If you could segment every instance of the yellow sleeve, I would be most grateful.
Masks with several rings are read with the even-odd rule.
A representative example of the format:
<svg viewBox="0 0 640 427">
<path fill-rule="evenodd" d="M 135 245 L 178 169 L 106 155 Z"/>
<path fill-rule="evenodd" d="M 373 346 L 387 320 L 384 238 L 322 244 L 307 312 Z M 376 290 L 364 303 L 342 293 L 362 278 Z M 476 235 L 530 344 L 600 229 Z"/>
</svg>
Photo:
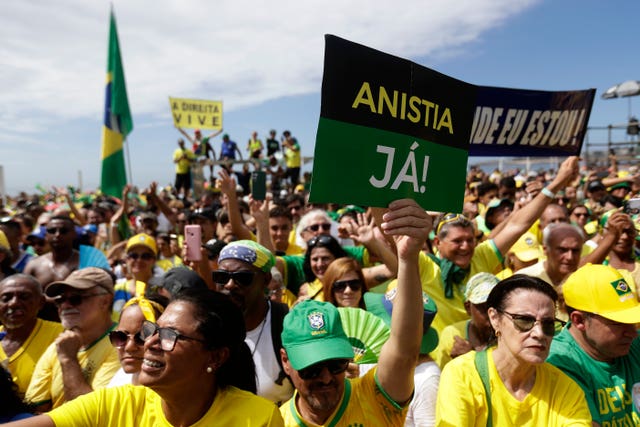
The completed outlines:
<svg viewBox="0 0 640 427">
<path fill-rule="evenodd" d="M 112 351 L 107 353 L 107 355 L 100 367 L 96 371 L 93 379 L 91 382 L 91 386 L 94 390 L 106 387 L 120 367 L 121 367 L 117 353 L 118 352 Z"/>
<path fill-rule="evenodd" d="M 32 404 L 37 405 L 43 404 L 48 402 L 52 402 L 51 388 L 52 384 L 53 367 L 57 360 L 55 345 L 51 344 L 43 354 L 36 365 L 30 382 L 25 395 L 25 401 Z"/>
<path fill-rule="evenodd" d="M 482 426 L 486 425 L 487 412 L 483 386 L 475 368 L 474 362 L 475 352 L 473 351 L 455 359 L 446 365 L 441 375 L 436 406 L 436 425 L 443 427 L 474 426 Z"/>
</svg>

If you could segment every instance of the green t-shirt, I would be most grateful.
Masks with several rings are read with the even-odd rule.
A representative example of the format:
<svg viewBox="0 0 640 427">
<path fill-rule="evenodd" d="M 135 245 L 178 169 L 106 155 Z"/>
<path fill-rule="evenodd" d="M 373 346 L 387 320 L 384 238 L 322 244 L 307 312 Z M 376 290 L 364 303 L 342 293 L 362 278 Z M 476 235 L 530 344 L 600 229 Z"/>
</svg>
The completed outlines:
<svg viewBox="0 0 640 427">
<path fill-rule="evenodd" d="M 297 295 L 300 287 L 306 281 L 303 267 L 304 263 L 304 254 L 298 255 L 286 255 L 281 257 L 285 264 L 284 271 L 284 286 L 295 295 Z M 369 266 L 368 253 L 364 246 L 344 246 L 343 248 L 348 256 L 356 260 L 363 267 Z"/>
<path fill-rule="evenodd" d="M 585 393 L 586 398 L 593 420 L 603 426 L 629 426 L 640 425 L 640 414 L 634 402 L 640 400 L 640 339 L 636 338 L 633 342 L 628 355 L 616 359 L 610 363 L 595 360 L 584 351 L 575 340 L 569 331 L 570 323 L 553 340 L 547 361 L 559 368 L 577 382 Z"/>
</svg>

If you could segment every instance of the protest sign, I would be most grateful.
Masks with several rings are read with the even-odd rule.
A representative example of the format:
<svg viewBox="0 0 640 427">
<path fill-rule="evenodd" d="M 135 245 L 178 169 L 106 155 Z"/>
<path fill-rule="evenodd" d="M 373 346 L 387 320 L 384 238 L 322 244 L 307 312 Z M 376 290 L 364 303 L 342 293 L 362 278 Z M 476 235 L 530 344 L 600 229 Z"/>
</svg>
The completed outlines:
<svg viewBox="0 0 640 427">
<path fill-rule="evenodd" d="M 174 125 L 180 128 L 187 128 L 210 129 L 217 130 L 222 128 L 222 118 L 223 110 L 221 101 L 211 101 L 192 99 L 170 98 L 169 99 Z"/>
<path fill-rule="evenodd" d="M 381 207 L 387 206 L 390 201 L 401 198 L 413 198 L 425 209 L 460 212 L 464 194 L 468 147 L 476 96 L 475 87 L 411 62 L 328 34 L 326 40 L 321 112 L 316 140 L 310 201 L 360 204 Z"/>
<path fill-rule="evenodd" d="M 478 93 L 469 150 L 469 156 L 523 156 L 535 157 L 579 155 L 587 128 L 588 121 L 595 94 L 595 89 L 576 91 L 551 92 L 490 87 L 478 87 Z"/>
</svg>

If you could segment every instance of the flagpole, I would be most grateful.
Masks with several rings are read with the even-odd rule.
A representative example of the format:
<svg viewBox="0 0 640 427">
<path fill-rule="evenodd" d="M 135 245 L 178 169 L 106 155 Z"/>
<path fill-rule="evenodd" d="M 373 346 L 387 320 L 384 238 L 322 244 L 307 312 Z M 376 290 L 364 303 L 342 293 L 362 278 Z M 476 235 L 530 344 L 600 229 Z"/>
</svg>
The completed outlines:
<svg viewBox="0 0 640 427">
<path fill-rule="evenodd" d="M 131 168 L 131 164 L 129 148 L 128 139 L 123 140 L 123 144 L 126 150 L 126 161 L 128 173 L 128 183 L 132 184 L 133 180 Z"/>
</svg>

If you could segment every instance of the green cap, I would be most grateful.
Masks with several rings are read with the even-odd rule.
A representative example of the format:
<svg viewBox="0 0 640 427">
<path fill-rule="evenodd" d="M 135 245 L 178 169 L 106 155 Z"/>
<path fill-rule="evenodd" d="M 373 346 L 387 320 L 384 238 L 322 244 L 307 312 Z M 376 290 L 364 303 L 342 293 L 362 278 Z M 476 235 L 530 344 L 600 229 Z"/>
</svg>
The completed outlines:
<svg viewBox="0 0 640 427">
<path fill-rule="evenodd" d="M 311 300 L 306 300 L 296 305 L 284 318 L 282 337 L 282 343 L 293 369 L 300 370 L 322 361 L 332 359 L 352 359 L 354 355 L 353 349 L 343 329 L 340 316 L 336 307 L 330 303 Z"/>
</svg>

